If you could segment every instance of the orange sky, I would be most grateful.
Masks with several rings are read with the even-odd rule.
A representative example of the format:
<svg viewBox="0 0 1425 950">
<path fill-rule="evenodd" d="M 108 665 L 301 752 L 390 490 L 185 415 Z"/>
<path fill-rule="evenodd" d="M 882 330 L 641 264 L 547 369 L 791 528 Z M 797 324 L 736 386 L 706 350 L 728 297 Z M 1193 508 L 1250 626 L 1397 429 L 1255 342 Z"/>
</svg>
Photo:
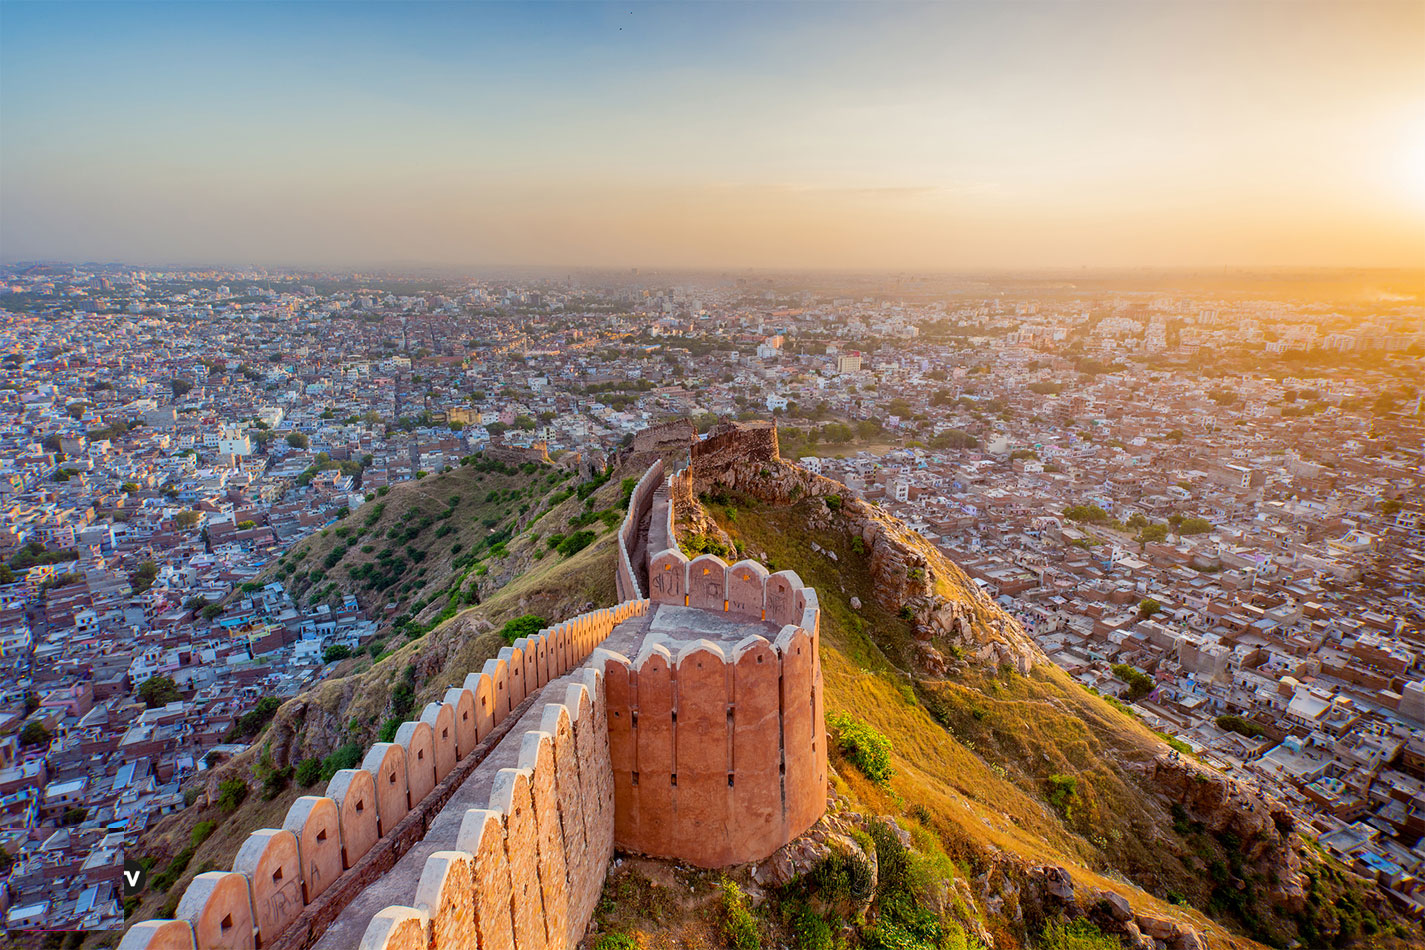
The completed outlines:
<svg viewBox="0 0 1425 950">
<path fill-rule="evenodd" d="M 0 256 L 7 261 L 48 257 L 190 263 L 694 266 L 909 268 L 1177 265 L 1425 266 L 1425 3 L 1244 2 L 1005 4 L 306 5 L 5 4 L 0 14 Z"/>
</svg>

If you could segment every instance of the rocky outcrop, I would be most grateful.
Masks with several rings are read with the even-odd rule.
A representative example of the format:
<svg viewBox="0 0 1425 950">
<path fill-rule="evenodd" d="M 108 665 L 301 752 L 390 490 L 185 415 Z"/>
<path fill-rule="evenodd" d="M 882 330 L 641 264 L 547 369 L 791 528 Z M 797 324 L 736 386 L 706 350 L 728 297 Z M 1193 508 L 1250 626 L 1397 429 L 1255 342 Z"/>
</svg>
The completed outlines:
<svg viewBox="0 0 1425 950">
<path fill-rule="evenodd" d="M 828 860 L 838 857 L 847 862 L 861 866 L 867 886 L 856 893 L 847 895 L 842 899 L 844 906 L 822 906 L 817 909 L 823 912 L 831 910 L 849 919 L 855 919 L 864 914 L 871 904 L 878 879 L 878 864 L 875 848 L 863 848 L 853 833 L 862 830 L 864 821 L 858 813 L 837 814 L 829 811 L 805 833 L 780 848 L 769 857 L 753 867 L 752 878 L 759 886 L 780 888 L 814 872 Z"/>
<path fill-rule="evenodd" d="M 1292 914 L 1302 909 L 1306 900 L 1299 853 L 1301 846 L 1294 817 L 1283 804 L 1231 778 L 1183 756 L 1163 753 L 1154 760 L 1151 782 L 1158 794 L 1181 807 L 1189 819 L 1200 822 L 1210 831 L 1218 835 L 1231 834 L 1241 843 L 1238 855 L 1244 865 L 1270 882 L 1269 899 Z"/>
<path fill-rule="evenodd" d="M 908 619 L 920 640 L 953 648 L 989 668 L 1007 665 L 1026 674 L 1043 656 L 1019 623 L 999 609 L 961 570 L 925 540 L 879 508 L 852 496 L 846 486 L 775 457 L 775 430 L 737 425 L 715 427 L 709 438 L 695 448 L 689 471 L 689 495 L 730 489 L 772 505 L 787 506 L 812 498 L 837 500 L 812 507 L 808 527 L 827 535 L 840 531 L 862 553 L 877 604 Z"/>
<path fill-rule="evenodd" d="M 1121 935 L 1125 946 L 1131 950 L 1208 950 L 1207 938 L 1191 924 L 1155 914 L 1136 914 L 1126 897 L 1116 892 L 1078 886 L 1066 869 L 1058 866 L 1036 866 L 1029 869 L 1024 899 L 1038 901 L 1040 914 L 1087 918 L 1106 933 Z"/>
</svg>

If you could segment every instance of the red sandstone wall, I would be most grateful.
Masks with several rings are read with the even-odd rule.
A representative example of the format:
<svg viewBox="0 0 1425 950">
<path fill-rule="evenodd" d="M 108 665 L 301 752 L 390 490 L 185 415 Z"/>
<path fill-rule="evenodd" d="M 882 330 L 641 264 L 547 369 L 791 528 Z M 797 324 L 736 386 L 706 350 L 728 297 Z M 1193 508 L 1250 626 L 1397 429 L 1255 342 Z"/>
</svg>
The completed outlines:
<svg viewBox="0 0 1425 950">
<path fill-rule="evenodd" d="M 632 601 L 571 619 L 501 652 L 502 658 L 444 693 L 443 702 L 428 704 L 419 721 L 403 724 L 394 743 L 377 743 L 360 769 L 345 770 L 332 780 L 327 797 L 305 796 L 292 805 L 284 830 L 255 831 L 239 851 L 233 872 L 211 872 L 197 877 L 179 903 L 179 921 L 149 922 L 131 929 L 123 944 L 125 950 L 240 950 L 289 945 L 287 929 L 308 905 L 340 891 L 347 901 L 354 892 L 338 883 L 369 851 L 394 847 L 393 834 L 408 812 L 420 809 L 425 796 L 476 749 L 463 742 L 485 740 L 531 690 L 579 666 L 619 622 L 646 612 L 648 601 Z M 587 669 L 579 682 L 546 706 L 540 732 L 522 732 L 502 741 L 520 744 L 535 736 L 523 786 L 509 790 L 519 802 L 529 801 L 508 839 L 510 802 L 500 809 L 500 851 L 511 874 L 540 893 L 533 918 L 509 922 L 517 934 L 523 928 L 540 936 L 519 946 L 572 947 L 593 913 L 613 846 L 614 788 L 609 757 L 602 676 Z M 373 920 L 367 936 L 377 950 L 405 947 L 416 919 L 431 940 L 422 950 L 475 946 L 465 937 L 476 932 L 474 883 L 497 873 L 477 865 L 469 852 L 445 851 L 431 856 L 410 909 L 390 908 Z M 503 926 L 487 920 L 492 936 Z M 501 947 L 482 938 L 481 947 Z"/>
<path fill-rule="evenodd" d="M 631 497 L 628 510 L 618 534 L 619 559 L 616 569 L 616 584 L 618 596 L 622 601 L 643 599 L 645 595 L 638 582 L 632 559 L 639 525 L 652 506 L 653 495 L 663 480 L 664 462 L 660 459 L 653 463 L 639 480 Z"/>
<path fill-rule="evenodd" d="M 594 659 L 605 670 L 610 752 L 615 790 L 615 839 L 620 848 L 713 868 L 762 859 L 811 826 L 825 810 L 826 754 L 820 704 L 821 680 L 810 632 L 788 624 L 773 644 L 759 636 L 750 636 L 729 652 L 707 641 L 692 641 L 674 658 L 661 646 L 650 647 L 636 661 L 604 651 Z"/>
</svg>

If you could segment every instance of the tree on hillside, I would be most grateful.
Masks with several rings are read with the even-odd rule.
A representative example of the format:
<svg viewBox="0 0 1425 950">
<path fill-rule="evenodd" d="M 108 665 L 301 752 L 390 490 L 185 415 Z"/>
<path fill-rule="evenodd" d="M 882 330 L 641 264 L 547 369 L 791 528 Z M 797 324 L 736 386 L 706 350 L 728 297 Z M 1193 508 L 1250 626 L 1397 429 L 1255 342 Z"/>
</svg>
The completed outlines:
<svg viewBox="0 0 1425 950">
<path fill-rule="evenodd" d="M 309 447 L 309 438 L 303 433 L 295 432 L 287 435 L 286 440 L 289 446 L 299 449 L 305 449 Z"/>
</svg>

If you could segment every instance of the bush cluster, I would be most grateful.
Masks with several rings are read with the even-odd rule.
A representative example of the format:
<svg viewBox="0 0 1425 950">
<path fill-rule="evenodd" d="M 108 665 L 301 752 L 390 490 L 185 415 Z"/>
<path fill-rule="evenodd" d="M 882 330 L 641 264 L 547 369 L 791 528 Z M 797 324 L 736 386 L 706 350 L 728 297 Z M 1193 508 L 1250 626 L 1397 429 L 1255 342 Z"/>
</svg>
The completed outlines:
<svg viewBox="0 0 1425 950">
<path fill-rule="evenodd" d="M 884 783 L 895 773 L 889 758 L 893 746 L 887 737 L 864 722 L 839 713 L 829 714 L 827 720 L 841 753 L 868 778 L 877 783 Z"/>
</svg>

